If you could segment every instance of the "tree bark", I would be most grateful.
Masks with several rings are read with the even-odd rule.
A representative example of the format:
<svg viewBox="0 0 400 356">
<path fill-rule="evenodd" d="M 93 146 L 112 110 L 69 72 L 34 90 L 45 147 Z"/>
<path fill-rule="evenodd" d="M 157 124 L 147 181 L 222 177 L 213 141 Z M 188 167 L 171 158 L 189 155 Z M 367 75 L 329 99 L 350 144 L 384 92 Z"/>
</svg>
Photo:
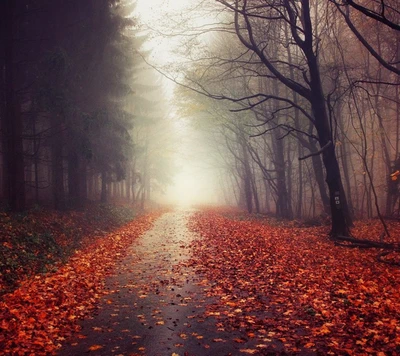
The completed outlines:
<svg viewBox="0 0 400 356">
<path fill-rule="evenodd" d="M 254 204 L 256 212 L 256 213 L 260 213 L 261 210 L 257 186 L 255 170 L 254 171 L 254 167 L 251 167 L 251 173 L 252 181 L 251 179 L 252 187 L 252 192 L 254 200 Z"/>
<path fill-rule="evenodd" d="M 335 151 L 335 144 L 331 144 L 323 151 L 322 156 L 326 172 L 326 182 L 328 186 L 331 213 L 332 225 L 330 234 L 333 236 L 341 235 L 348 236 L 350 232 L 349 229 L 352 224 L 348 209 L 345 195 L 342 184 L 340 170 Z M 331 139 L 331 137 L 325 105 L 325 101 L 322 92 L 322 86 L 317 81 L 312 91 L 312 107 L 314 116 L 316 119 L 316 127 L 321 148 L 326 146 Z M 314 81 L 319 78 L 319 73 L 313 73 L 318 78 L 314 78 Z M 310 66 L 315 72 L 318 71 L 312 66 Z"/>
<path fill-rule="evenodd" d="M 243 180 L 245 197 L 247 212 L 252 213 L 253 212 L 252 181 L 252 175 L 249 162 L 249 158 L 247 148 L 245 141 L 244 135 L 241 131 L 238 135 L 239 143 L 242 151 L 243 173 L 242 171 L 243 176 Z"/>
<path fill-rule="evenodd" d="M 320 195 L 323 207 L 324 212 L 329 215 L 331 212 L 330 202 L 329 197 L 327 193 L 324 178 L 324 170 L 323 163 L 320 156 L 315 154 L 318 150 L 315 142 L 311 138 L 309 141 L 309 148 L 311 153 L 313 154 L 311 158 L 316 181 Z"/>
<path fill-rule="evenodd" d="M 292 214 L 291 203 L 288 192 L 287 188 L 286 179 L 286 168 L 284 150 L 284 145 L 283 140 L 280 139 L 281 136 L 279 127 L 273 131 L 273 138 L 274 156 L 273 161 L 276 172 L 277 182 L 277 201 L 276 205 L 277 209 L 277 216 L 281 218 L 287 219 L 291 219 L 293 217 Z"/>
<path fill-rule="evenodd" d="M 313 48 L 313 36 L 309 4 L 309 0 L 302 0 L 303 5 L 302 9 L 304 21 L 304 29 L 305 37 L 304 41 L 298 39 L 307 60 L 310 76 L 309 84 L 310 90 L 310 101 L 320 146 L 325 147 L 329 141 L 333 142 L 323 151 L 322 156 L 326 172 L 326 182 L 328 186 L 332 221 L 331 236 L 343 235 L 347 236 L 350 232 L 349 230 L 352 223 L 342 183 L 340 170 L 335 151 L 335 146 L 332 136 L 332 130 L 330 126 L 326 106 L 326 100 L 324 96 L 322 86 L 317 58 Z"/>
</svg>

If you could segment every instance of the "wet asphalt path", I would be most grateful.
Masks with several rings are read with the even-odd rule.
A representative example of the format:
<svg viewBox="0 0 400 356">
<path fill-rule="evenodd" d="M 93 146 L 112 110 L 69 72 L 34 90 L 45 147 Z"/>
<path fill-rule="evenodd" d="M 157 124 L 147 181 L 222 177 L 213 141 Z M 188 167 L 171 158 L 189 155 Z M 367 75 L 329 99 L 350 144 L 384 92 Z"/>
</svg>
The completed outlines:
<svg viewBox="0 0 400 356">
<path fill-rule="evenodd" d="M 195 274 L 191 267 L 179 265 L 190 257 L 189 243 L 196 237 L 185 227 L 190 211 L 175 211 L 163 215 L 155 224 L 153 228 L 146 233 L 131 246 L 126 257 L 118 264 L 114 275 L 106 280 L 106 286 L 109 292 L 103 299 L 95 315 L 81 322 L 82 330 L 80 335 L 66 344 L 59 352 L 60 356 L 89 355 L 118 355 L 178 356 L 239 355 L 239 344 L 220 341 L 230 339 L 236 336 L 223 331 L 219 331 L 214 318 L 202 316 L 207 304 L 212 302 L 206 296 L 208 287 L 202 277 Z"/>
</svg>

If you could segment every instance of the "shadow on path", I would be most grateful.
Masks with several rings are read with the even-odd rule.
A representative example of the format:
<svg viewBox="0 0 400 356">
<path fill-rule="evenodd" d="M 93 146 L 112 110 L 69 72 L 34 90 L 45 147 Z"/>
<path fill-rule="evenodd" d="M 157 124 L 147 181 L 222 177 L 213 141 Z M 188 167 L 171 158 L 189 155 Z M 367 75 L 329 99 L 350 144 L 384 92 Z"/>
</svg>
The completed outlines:
<svg viewBox="0 0 400 356">
<path fill-rule="evenodd" d="M 181 356 L 234 355 L 241 354 L 239 350 L 241 345 L 228 341 L 236 336 L 222 329 L 218 330 L 215 318 L 203 318 L 206 305 L 213 302 L 206 297 L 207 288 L 201 277 L 195 274 L 191 268 L 178 265 L 190 257 L 189 244 L 196 236 L 187 230 L 186 224 L 190 211 L 177 211 L 163 215 L 155 224 L 153 228 L 146 233 L 131 246 L 125 259 L 117 265 L 114 276 L 107 278 L 106 285 L 109 293 L 103 297 L 97 313 L 90 318 L 81 322 L 82 332 L 62 348 L 58 354 L 62 356 L 85 355 L 116 355 Z"/>
</svg>

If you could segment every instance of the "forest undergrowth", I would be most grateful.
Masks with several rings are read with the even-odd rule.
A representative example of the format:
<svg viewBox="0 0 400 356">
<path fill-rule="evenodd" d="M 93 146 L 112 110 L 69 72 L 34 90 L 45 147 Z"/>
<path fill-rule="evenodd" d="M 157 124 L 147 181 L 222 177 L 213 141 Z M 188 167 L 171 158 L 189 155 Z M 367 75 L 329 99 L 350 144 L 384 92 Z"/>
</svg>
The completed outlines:
<svg viewBox="0 0 400 356">
<path fill-rule="evenodd" d="M 1 237 L 2 289 L 8 292 L 0 298 L 0 355 L 19 354 L 23 355 L 28 354 L 42 355 L 54 354 L 63 341 L 79 329 L 77 321 L 92 312 L 104 291 L 103 287 L 105 278 L 135 239 L 151 227 L 154 220 L 160 215 L 161 211 L 136 216 L 130 208 L 107 206 L 94 206 L 84 211 L 59 213 L 46 211 L 33 211 L 23 215 L 11 216 L 5 213 L 1 214 L 1 226 L 4 232 Z"/>
<path fill-rule="evenodd" d="M 0 296 L 14 289 L 21 281 L 37 274 L 56 270 L 59 264 L 64 262 L 75 250 L 93 242 L 94 236 L 99 237 L 132 220 L 137 215 L 131 207 L 120 205 L 92 204 L 79 211 L 58 211 L 42 209 L 38 207 L 23 213 L 13 214 L 5 212 L 0 212 Z"/>
<path fill-rule="evenodd" d="M 227 212 L 211 210 L 196 213 L 191 219 L 190 228 L 201 236 L 193 244 L 193 255 L 190 265 L 207 277 L 210 296 L 217 297 L 218 302 L 208 307 L 207 316 L 216 318 L 217 325 L 224 330 L 245 330 L 246 337 L 235 341 L 241 344 L 252 338 L 257 338 L 257 349 L 242 349 L 243 354 L 287 354 L 368 355 L 400 355 L 400 267 L 376 261 L 377 249 L 348 248 L 336 245 L 328 238 L 329 226 L 309 227 L 297 227 L 275 221 L 272 226 L 263 220 L 231 211 Z M 382 229 L 378 220 L 358 221 L 353 230 L 354 237 L 379 239 Z M 392 243 L 399 243 L 400 222 L 391 221 L 389 225 Z"/>
</svg>

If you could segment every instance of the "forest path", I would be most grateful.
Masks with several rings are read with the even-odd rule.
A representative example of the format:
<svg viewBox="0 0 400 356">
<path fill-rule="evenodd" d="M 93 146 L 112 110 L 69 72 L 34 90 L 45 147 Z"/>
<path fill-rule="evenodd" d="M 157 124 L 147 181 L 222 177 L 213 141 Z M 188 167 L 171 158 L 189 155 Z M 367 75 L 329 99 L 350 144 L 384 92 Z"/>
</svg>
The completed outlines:
<svg viewBox="0 0 400 356">
<path fill-rule="evenodd" d="M 81 322 L 82 330 L 81 334 L 60 350 L 58 355 L 83 355 L 88 352 L 92 355 L 135 355 L 164 356 L 177 355 L 181 356 L 232 355 L 238 354 L 240 345 L 233 343 L 221 343 L 220 340 L 231 339 L 236 336 L 223 331 L 218 331 L 214 319 L 201 316 L 210 300 L 206 297 L 207 287 L 202 285 L 202 279 L 191 268 L 178 264 L 190 257 L 189 243 L 196 237 L 185 226 L 191 211 L 179 210 L 165 214 L 157 220 L 153 228 L 147 232 L 130 247 L 126 258 L 116 266 L 114 275 L 106 279 L 106 287 L 110 292 L 102 298 L 98 311 L 95 315 Z"/>
</svg>

